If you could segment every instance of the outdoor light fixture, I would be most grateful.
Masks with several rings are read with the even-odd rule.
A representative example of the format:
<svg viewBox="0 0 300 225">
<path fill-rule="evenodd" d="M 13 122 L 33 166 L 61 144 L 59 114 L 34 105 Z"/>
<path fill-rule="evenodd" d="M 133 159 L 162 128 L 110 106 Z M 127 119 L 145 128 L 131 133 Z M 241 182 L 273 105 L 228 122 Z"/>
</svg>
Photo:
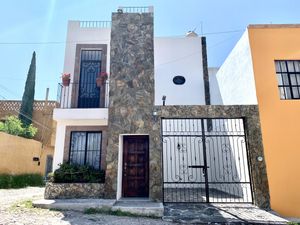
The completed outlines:
<svg viewBox="0 0 300 225">
<path fill-rule="evenodd" d="M 258 156 L 257 159 L 259 162 L 263 161 L 263 157 L 262 156 Z"/>
<path fill-rule="evenodd" d="M 166 96 L 164 95 L 162 96 L 163 106 L 165 106 Z"/>
<path fill-rule="evenodd" d="M 157 122 L 157 111 L 155 110 L 153 110 L 152 114 L 154 122 Z"/>
</svg>

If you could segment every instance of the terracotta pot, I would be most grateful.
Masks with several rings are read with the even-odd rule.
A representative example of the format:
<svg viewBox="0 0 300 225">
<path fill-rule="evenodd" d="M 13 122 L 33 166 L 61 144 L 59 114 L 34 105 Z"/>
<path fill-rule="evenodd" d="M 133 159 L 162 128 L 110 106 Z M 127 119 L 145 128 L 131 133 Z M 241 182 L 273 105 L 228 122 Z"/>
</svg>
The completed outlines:
<svg viewBox="0 0 300 225">
<path fill-rule="evenodd" d="M 96 80 L 97 87 L 100 87 L 104 85 L 105 83 L 105 77 L 101 76 L 99 77 L 97 77 Z"/>
<path fill-rule="evenodd" d="M 65 78 L 61 80 L 63 81 L 62 82 L 63 86 L 69 86 L 70 84 L 70 78 Z"/>
</svg>

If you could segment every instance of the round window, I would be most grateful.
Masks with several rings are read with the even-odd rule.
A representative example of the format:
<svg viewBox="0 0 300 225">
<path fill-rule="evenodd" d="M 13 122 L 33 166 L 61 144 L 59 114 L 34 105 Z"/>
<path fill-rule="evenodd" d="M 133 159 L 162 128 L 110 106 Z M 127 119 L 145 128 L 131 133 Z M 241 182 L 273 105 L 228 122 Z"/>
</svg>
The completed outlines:
<svg viewBox="0 0 300 225">
<path fill-rule="evenodd" d="M 173 83 L 177 85 L 183 85 L 185 82 L 186 81 L 184 77 L 182 76 L 175 76 L 173 79 Z"/>
</svg>

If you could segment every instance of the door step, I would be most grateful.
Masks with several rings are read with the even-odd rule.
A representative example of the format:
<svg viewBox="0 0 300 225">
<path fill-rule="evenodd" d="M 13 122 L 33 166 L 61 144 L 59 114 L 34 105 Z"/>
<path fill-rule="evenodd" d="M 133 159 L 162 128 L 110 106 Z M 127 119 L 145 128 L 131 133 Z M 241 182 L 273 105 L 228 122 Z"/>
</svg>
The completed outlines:
<svg viewBox="0 0 300 225">
<path fill-rule="evenodd" d="M 112 210 L 120 210 L 120 211 L 129 213 L 142 216 L 157 217 L 162 217 L 164 212 L 164 208 L 162 203 L 152 201 L 147 198 L 122 198 L 113 205 Z"/>
</svg>

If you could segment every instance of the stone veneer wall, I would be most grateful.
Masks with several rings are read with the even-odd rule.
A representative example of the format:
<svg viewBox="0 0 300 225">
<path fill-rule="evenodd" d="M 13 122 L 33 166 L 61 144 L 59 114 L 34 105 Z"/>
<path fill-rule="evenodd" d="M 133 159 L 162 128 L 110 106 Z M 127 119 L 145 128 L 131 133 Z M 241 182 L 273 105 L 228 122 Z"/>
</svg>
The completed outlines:
<svg viewBox="0 0 300 225">
<path fill-rule="evenodd" d="M 45 199 L 65 199 L 84 198 L 103 198 L 105 193 L 104 184 L 102 183 L 57 183 L 47 182 L 46 184 L 44 196 Z"/>
<path fill-rule="evenodd" d="M 161 138 L 160 136 L 161 132 L 160 128 L 161 118 L 239 118 L 243 117 L 245 121 L 245 130 L 247 139 L 250 165 L 250 169 L 253 193 L 253 200 L 256 205 L 263 208 L 269 208 L 270 206 L 269 191 L 265 161 L 259 162 L 257 159 L 258 156 L 264 156 L 261 132 L 258 108 L 256 105 L 237 105 L 231 106 L 227 105 L 205 105 L 201 106 L 160 106 L 154 107 L 158 114 L 156 121 L 151 132 L 152 134 L 151 140 L 156 143 L 152 144 L 158 148 L 152 149 L 152 154 L 156 156 L 152 163 L 156 165 L 155 168 L 156 171 L 162 171 L 161 165 L 162 150 L 161 143 Z M 158 176 L 154 177 L 153 183 L 158 184 L 155 188 L 155 196 L 162 196 L 162 172 Z"/>
<path fill-rule="evenodd" d="M 110 65 L 110 91 L 109 96 L 110 100 L 108 126 L 108 145 L 106 158 L 107 162 L 106 177 L 106 193 L 108 198 L 116 198 L 117 186 L 118 155 L 119 145 L 119 134 L 149 134 L 149 139 L 150 175 L 150 197 L 155 199 L 160 197 L 155 194 L 160 192 L 160 184 L 156 184 L 157 180 L 154 177 L 160 177 L 160 172 L 157 168 L 157 162 L 156 158 L 160 159 L 159 152 L 154 149 L 159 149 L 160 145 L 159 140 L 155 141 L 151 140 L 153 135 L 152 128 L 152 111 L 154 103 L 154 60 L 153 37 L 153 13 L 112 13 Z"/>
</svg>

